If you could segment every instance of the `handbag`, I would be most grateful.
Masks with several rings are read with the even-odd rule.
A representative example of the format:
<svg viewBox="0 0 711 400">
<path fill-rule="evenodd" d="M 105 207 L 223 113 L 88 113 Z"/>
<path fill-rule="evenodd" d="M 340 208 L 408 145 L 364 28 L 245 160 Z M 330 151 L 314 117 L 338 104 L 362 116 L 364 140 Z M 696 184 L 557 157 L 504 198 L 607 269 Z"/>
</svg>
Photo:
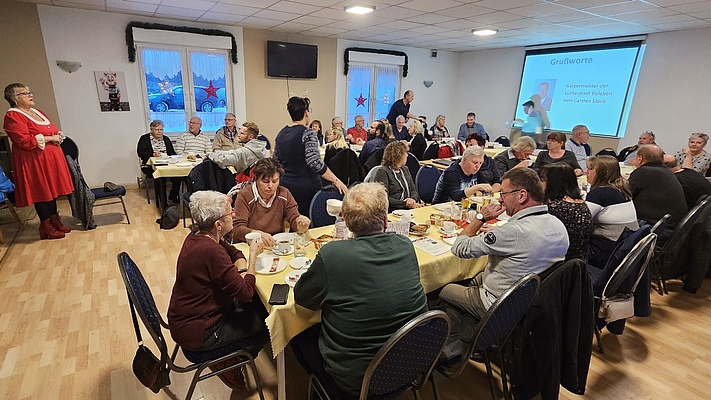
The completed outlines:
<svg viewBox="0 0 711 400">
<path fill-rule="evenodd" d="M 163 354 L 161 359 L 157 358 L 148 347 L 144 346 L 140 332 L 133 304 L 129 297 L 130 305 L 134 327 L 138 342 L 138 347 L 132 363 L 132 367 L 134 374 L 141 383 L 155 393 L 157 393 L 164 387 L 171 384 L 169 376 L 170 370 L 167 365 L 167 360 L 163 359 Z"/>
<path fill-rule="evenodd" d="M 634 317 L 634 296 L 630 295 L 620 295 L 622 296 L 608 298 L 604 298 L 598 311 L 598 317 L 605 320 L 607 323 L 623 319 Z"/>
</svg>

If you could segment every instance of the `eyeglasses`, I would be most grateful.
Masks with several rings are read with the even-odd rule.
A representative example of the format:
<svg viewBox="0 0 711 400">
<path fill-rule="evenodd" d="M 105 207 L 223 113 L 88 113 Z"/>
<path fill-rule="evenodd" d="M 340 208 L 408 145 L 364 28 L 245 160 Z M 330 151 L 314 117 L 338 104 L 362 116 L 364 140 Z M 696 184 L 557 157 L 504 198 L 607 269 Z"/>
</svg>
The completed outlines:
<svg viewBox="0 0 711 400">
<path fill-rule="evenodd" d="M 17 96 L 21 96 L 19 95 L 26 96 L 33 96 L 33 92 L 29 91 L 25 92 L 21 92 L 14 94 Z"/>
<path fill-rule="evenodd" d="M 234 118 L 225 118 L 225 121 L 236 121 L 236 119 Z"/>
<path fill-rule="evenodd" d="M 516 192 L 518 192 L 524 189 L 516 189 L 511 191 L 505 192 L 500 192 L 500 198 L 502 199 L 507 195 Z"/>
<path fill-rule="evenodd" d="M 188 123 L 191 125 L 201 125 L 201 122 L 194 122 L 192 121 Z"/>
<path fill-rule="evenodd" d="M 235 211 L 232 207 L 229 212 L 225 214 L 224 214 L 214 221 L 222 220 L 221 219 L 227 216 L 234 216 Z"/>
</svg>

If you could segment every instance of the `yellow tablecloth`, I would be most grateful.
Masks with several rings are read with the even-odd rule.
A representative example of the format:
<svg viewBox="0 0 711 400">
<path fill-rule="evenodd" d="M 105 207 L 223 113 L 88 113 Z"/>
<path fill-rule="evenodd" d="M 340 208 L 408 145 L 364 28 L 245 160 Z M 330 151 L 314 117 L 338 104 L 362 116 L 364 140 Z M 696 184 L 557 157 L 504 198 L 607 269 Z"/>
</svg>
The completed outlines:
<svg viewBox="0 0 711 400">
<path fill-rule="evenodd" d="M 168 160 L 169 164 L 165 165 L 155 165 L 156 161 L 161 164 L 165 162 L 165 160 L 161 160 L 157 157 L 151 157 L 148 162 L 148 165 L 152 165 L 154 170 L 153 177 L 156 178 L 179 177 L 186 177 L 195 165 L 202 161 L 202 158 L 192 162 L 185 157 L 171 158 Z"/>
<path fill-rule="evenodd" d="M 295 304 L 292 290 L 290 290 L 287 305 L 271 306 L 267 303 L 274 283 L 285 283 L 285 277 L 293 269 L 288 265 L 285 270 L 273 275 L 257 275 L 257 288 L 259 296 L 269 311 L 269 315 L 266 320 L 270 333 L 273 355 L 281 353 L 291 339 L 299 333 L 321 321 L 320 311 L 315 312 Z M 415 248 L 420 270 L 421 281 L 426 292 L 430 292 L 451 282 L 462 280 L 474 276 L 486 267 L 487 257 L 475 259 L 460 259 L 449 252 L 437 257 Z M 438 212 L 431 206 L 413 210 L 415 223 L 429 223 L 429 214 Z M 332 234 L 334 226 L 327 226 L 309 230 L 309 236 L 315 238 L 325 233 Z M 317 252 L 312 242 L 306 248 L 306 256 L 313 259 Z M 248 247 L 245 242 L 234 245 L 248 256 Z M 433 227 L 429 236 L 441 242 L 441 238 Z M 283 256 L 289 262 L 294 255 Z M 391 216 L 391 221 L 398 218 Z"/>
</svg>

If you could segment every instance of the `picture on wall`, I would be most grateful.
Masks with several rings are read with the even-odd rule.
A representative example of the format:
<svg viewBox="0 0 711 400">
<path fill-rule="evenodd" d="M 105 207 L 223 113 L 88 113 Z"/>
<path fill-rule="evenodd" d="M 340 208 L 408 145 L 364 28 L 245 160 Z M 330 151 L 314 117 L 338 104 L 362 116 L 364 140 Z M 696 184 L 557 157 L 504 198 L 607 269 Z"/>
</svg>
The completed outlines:
<svg viewBox="0 0 711 400">
<path fill-rule="evenodd" d="M 130 107 L 126 90 L 126 82 L 124 72 L 104 71 L 95 71 L 95 77 L 97 88 L 100 106 L 102 112 L 115 111 L 130 111 Z"/>
</svg>

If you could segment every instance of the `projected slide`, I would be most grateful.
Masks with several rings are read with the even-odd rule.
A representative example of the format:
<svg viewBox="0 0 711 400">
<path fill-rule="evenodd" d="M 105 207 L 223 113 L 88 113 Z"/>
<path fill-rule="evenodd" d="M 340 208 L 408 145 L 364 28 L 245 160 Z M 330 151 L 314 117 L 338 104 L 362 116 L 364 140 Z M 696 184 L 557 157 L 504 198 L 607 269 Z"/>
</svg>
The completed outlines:
<svg viewBox="0 0 711 400">
<path fill-rule="evenodd" d="M 523 103 L 529 100 L 534 102 L 536 111 L 540 111 L 542 120 L 549 123 L 545 128 L 556 130 L 570 131 L 577 124 L 586 124 L 592 133 L 616 136 L 623 118 L 624 109 L 630 83 L 634 89 L 633 76 L 636 80 L 635 67 L 639 50 L 639 44 L 633 47 L 600 49 L 550 53 L 557 50 L 550 50 L 544 55 L 539 51 L 527 53 L 521 83 L 516 117 L 525 121 L 529 116 L 524 113 Z"/>
</svg>

